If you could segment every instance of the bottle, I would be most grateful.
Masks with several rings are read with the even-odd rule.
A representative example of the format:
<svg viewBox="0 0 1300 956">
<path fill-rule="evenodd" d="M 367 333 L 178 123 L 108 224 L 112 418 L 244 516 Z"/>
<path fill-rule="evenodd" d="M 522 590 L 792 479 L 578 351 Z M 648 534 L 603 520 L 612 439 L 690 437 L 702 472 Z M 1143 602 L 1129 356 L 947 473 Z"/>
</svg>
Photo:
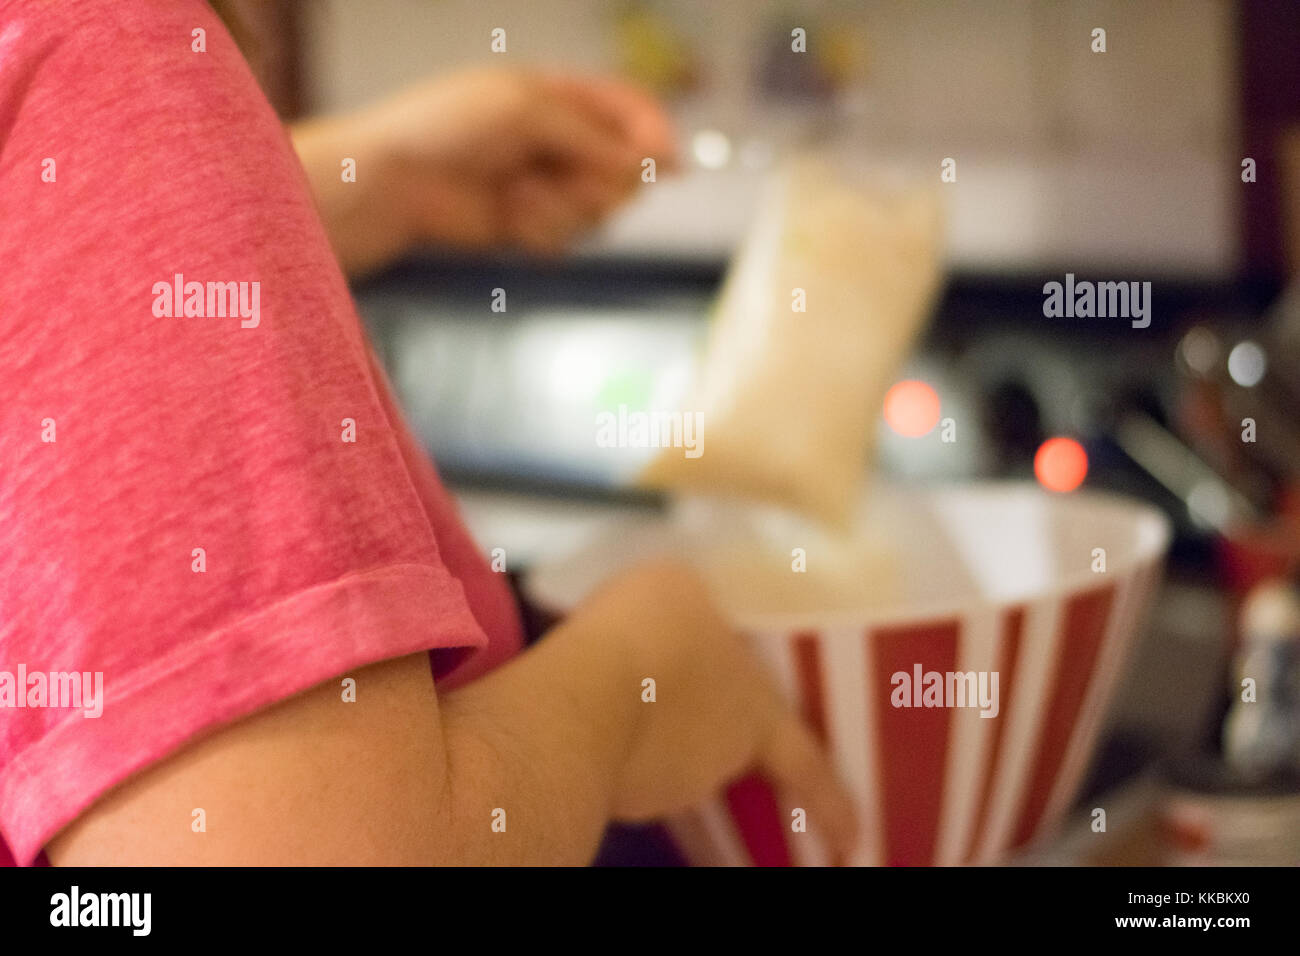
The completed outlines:
<svg viewBox="0 0 1300 956">
<path fill-rule="evenodd" d="M 1241 610 L 1241 640 L 1232 669 L 1234 682 L 1232 703 L 1223 729 L 1224 760 L 1245 777 L 1260 779 L 1300 770 L 1300 591 L 1291 580 L 1274 579 L 1261 583 L 1248 593 Z"/>
</svg>

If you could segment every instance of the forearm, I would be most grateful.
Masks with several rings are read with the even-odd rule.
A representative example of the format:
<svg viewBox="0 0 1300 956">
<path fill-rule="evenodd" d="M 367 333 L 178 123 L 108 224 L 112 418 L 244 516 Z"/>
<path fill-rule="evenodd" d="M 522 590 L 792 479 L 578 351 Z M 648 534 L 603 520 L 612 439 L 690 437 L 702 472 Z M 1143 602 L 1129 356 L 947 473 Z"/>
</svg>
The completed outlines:
<svg viewBox="0 0 1300 956">
<path fill-rule="evenodd" d="M 799 798 L 842 849 L 854 846 L 853 807 L 810 733 L 781 703 L 757 662 L 706 601 L 702 583 L 684 569 L 658 562 L 618 576 L 587 599 L 539 644 L 471 684 L 439 696 L 425 651 L 351 670 L 240 720 L 197 736 L 183 748 L 113 787 L 45 846 L 55 865 L 399 865 L 580 864 L 590 862 L 610 818 L 656 819 L 696 803 L 747 767 L 756 767 Z M 652 676 L 665 700 L 642 703 L 641 681 Z M 191 827 L 191 817 L 201 808 L 206 828 Z M 341 692 L 343 675 L 354 680 L 352 696 Z"/>
<path fill-rule="evenodd" d="M 640 702 L 640 675 L 622 643 L 578 625 L 562 625 L 527 653 L 484 678 L 442 698 L 440 708 L 447 756 L 446 803 L 438 814 L 446 841 L 437 847 L 438 863 L 511 864 L 585 864 L 592 860 L 609 817 L 614 787 L 636 735 Z M 504 831 L 493 830 L 494 812 Z"/>
<path fill-rule="evenodd" d="M 639 736 L 637 678 L 616 653 L 617 645 L 572 626 L 559 628 L 536 647 L 474 683 L 438 699 L 425 652 L 385 661 L 349 673 L 356 681 L 356 702 L 343 702 L 337 678 L 205 736 L 114 788 L 46 846 L 55 865 L 446 865 L 587 863 L 592 858 L 610 810 L 611 794 L 629 744 Z M 191 830 L 191 809 L 203 807 L 210 830 Z M 503 832 L 493 830 L 493 810 L 505 811 Z"/>
<path fill-rule="evenodd" d="M 335 254 L 346 275 L 360 276 L 384 265 L 407 249 L 412 237 L 400 204 L 401 188 L 395 183 L 396 168 L 377 131 L 372 131 L 365 122 L 351 117 L 329 117 L 296 123 L 289 130 L 293 145 L 306 173 L 321 219 Z"/>
</svg>

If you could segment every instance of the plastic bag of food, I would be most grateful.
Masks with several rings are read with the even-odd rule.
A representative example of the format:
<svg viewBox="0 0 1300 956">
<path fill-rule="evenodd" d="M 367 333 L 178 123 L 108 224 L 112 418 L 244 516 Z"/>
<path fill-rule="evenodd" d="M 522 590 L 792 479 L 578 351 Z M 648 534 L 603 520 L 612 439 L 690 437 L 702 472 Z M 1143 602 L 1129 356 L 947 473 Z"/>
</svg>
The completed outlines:
<svg viewBox="0 0 1300 956">
<path fill-rule="evenodd" d="M 941 237 L 939 201 L 934 189 L 850 186 L 831 162 L 805 156 L 787 165 L 770 180 L 753 226 L 727 276 L 714 313 L 697 392 L 686 407 L 698 413 L 706 439 L 701 456 L 689 458 L 674 449 L 663 449 L 640 474 L 643 484 L 660 489 L 768 501 L 843 528 L 852 517 L 869 466 L 881 401 L 923 324 L 939 282 Z"/>
</svg>

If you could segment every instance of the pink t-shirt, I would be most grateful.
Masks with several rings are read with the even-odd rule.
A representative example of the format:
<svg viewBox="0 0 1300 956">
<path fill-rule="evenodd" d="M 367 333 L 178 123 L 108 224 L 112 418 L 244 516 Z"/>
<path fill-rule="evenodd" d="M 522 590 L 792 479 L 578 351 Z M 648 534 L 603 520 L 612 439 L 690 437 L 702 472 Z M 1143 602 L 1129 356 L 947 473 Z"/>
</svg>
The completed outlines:
<svg viewBox="0 0 1300 956">
<path fill-rule="evenodd" d="M 508 589 L 477 552 L 429 461 L 403 421 L 362 329 L 288 138 L 220 22 L 202 0 L 0 0 L 0 643 L 0 856 L 31 864 L 47 840 L 111 787 L 176 750 L 191 737 L 369 663 L 429 649 L 442 688 L 472 679 L 519 649 L 522 630 Z M 197 29 L 206 31 L 206 52 L 193 51 Z"/>
</svg>

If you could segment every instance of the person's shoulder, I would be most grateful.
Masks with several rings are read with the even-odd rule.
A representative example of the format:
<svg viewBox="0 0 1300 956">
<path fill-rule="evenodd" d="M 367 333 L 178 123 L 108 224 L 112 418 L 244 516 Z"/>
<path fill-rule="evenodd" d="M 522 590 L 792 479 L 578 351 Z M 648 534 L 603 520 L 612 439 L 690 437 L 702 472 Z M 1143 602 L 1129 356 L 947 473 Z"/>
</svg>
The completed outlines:
<svg viewBox="0 0 1300 956">
<path fill-rule="evenodd" d="M 81 320 L 77 335 L 92 334 L 84 321 L 89 308 L 99 317 L 94 332 L 110 341 L 132 322 L 138 293 L 203 268 L 252 281 L 275 275 L 279 288 L 293 288 L 302 301 L 313 301 L 324 275 L 335 311 L 346 308 L 346 295 L 289 138 L 224 24 L 204 0 L 0 0 L 0 48 L 0 218 L 21 228 L 0 229 L 0 260 L 23 263 L 1 282 L 13 298 L 25 298 L 33 314 L 54 309 L 69 322 Z M 65 296 L 51 295 L 70 276 L 78 277 Z"/>
<path fill-rule="evenodd" d="M 39 188 L 31 174 L 32 164 L 55 159 L 66 200 L 103 204 L 112 196 L 150 196 L 162 201 L 164 183 L 182 191 L 216 183 L 276 183 L 293 179 L 293 165 L 283 128 L 225 25 L 205 0 L 0 0 L 0 176 L 24 189 Z M 267 164 L 278 165 L 278 179 L 263 171 Z"/>
<path fill-rule="evenodd" d="M 114 102 L 157 96 L 162 92 L 212 95 L 233 84 L 246 87 L 251 79 L 236 44 L 213 9 L 202 0 L 0 0 L 0 91 L 12 116 L 24 102 L 56 88 L 70 104 L 77 95 L 86 96 L 86 106 L 104 111 Z"/>
<path fill-rule="evenodd" d="M 126 40 L 131 37 L 146 39 L 169 33 L 179 26 L 211 34 L 213 26 L 222 22 L 207 0 L 0 0 L 0 29 L 21 26 L 28 36 L 60 36 L 92 43 L 105 38 Z"/>
</svg>

